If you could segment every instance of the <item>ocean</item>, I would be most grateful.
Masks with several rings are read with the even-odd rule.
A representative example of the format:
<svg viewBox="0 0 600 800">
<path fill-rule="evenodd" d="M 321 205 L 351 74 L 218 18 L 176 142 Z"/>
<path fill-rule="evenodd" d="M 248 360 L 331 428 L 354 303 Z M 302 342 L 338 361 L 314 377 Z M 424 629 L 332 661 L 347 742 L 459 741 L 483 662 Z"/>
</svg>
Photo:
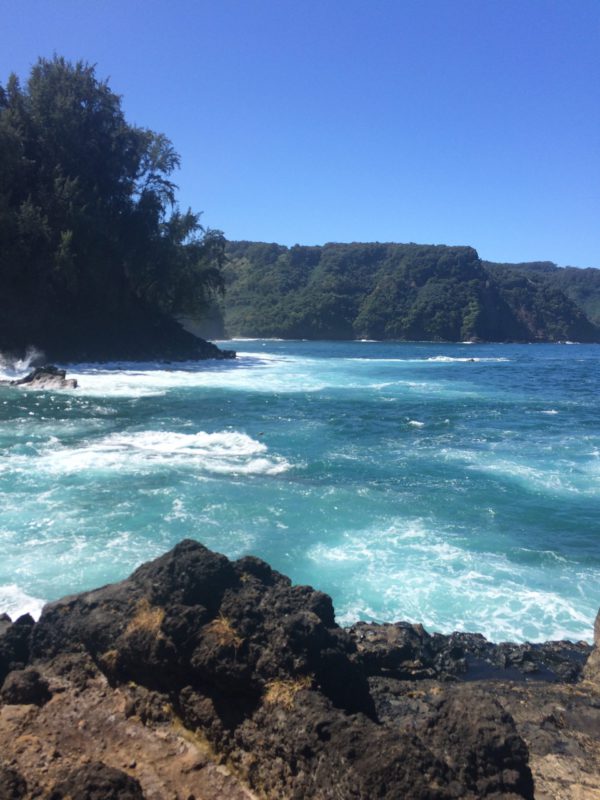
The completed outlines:
<svg viewBox="0 0 600 800">
<path fill-rule="evenodd" d="M 0 387 L 0 612 L 39 614 L 43 602 L 120 579 L 188 536 L 230 557 L 255 554 L 298 583 L 307 583 L 332 595 L 338 622 L 408 620 L 423 623 L 429 631 L 475 630 L 494 640 L 592 639 L 593 620 L 600 605 L 600 349 L 599 345 L 523 345 L 242 340 L 221 343 L 238 351 L 238 360 L 225 362 L 68 365 L 68 373 L 80 383 L 75 391 L 40 392 Z M 24 362 L 10 372 L 27 370 Z"/>
</svg>

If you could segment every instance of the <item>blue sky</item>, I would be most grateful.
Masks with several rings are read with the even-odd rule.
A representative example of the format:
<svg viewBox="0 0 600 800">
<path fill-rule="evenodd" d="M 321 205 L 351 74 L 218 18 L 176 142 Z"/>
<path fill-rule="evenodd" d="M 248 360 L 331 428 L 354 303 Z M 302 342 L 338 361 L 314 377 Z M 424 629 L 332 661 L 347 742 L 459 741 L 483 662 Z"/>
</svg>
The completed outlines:
<svg viewBox="0 0 600 800">
<path fill-rule="evenodd" d="M 56 54 L 97 64 L 97 74 L 121 95 L 128 120 L 167 134 L 183 158 L 178 176 L 180 204 L 204 211 L 204 224 L 222 229 L 229 238 L 312 244 L 334 241 L 385 241 L 470 244 L 485 258 L 498 261 L 552 260 L 561 265 L 600 266 L 600 0 L 243 0 L 0 0 L 0 83 L 13 71 L 24 78 L 37 57 Z"/>
</svg>

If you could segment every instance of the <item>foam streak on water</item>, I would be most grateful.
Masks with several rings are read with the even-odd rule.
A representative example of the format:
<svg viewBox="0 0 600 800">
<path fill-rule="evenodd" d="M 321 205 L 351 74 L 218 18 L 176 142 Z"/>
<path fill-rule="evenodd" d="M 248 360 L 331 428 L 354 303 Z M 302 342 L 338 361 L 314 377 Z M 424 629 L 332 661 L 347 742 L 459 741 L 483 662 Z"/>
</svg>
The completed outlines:
<svg viewBox="0 0 600 800">
<path fill-rule="evenodd" d="M 0 388 L 0 612 L 38 614 L 43 601 L 125 577 L 138 564 L 163 552 L 184 537 L 193 537 L 232 557 L 254 552 L 294 579 L 332 593 L 339 621 L 411 619 L 435 630 L 478 630 L 493 639 L 591 638 L 593 619 L 600 603 L 600 448 L 600 348 L 593 346 L 535 346 L 293 342 L 250 340 L 227 344 L 239 350 L 237 361 L 176 364 L 84 364 L 68 366 L 81 387 L 73 392 L 39 393 Z M 26 357 L 20 364 L 2 365 L 5 374 L 18 374 L 28 366 Z"/>
</svg>

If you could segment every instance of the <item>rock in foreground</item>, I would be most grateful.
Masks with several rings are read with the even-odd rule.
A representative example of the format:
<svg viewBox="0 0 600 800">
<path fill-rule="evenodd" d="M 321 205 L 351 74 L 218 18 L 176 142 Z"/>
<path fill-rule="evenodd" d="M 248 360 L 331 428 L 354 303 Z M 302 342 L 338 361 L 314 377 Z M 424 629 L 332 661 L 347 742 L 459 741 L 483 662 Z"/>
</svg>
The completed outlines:
<svg viewBox="0 0 600 800">
<path fill-rule="evenodd" d="M 308 587 L 296 586 L 259 559 L 247 557 L 234 562 L 188 539 L 160 558 L 139 568 L 125 581 L 47 605 L 35 626 L 29 618 L 0 626 L 0 681 L 4 681 L 0 719 L 4 777 L 21 797 L 66 796 L 79 778 L 124 787 L 128 797 L 249 798 L 248 789 L 263 798 L 428 799 L 534 797 L 528 741 L 536 741 L 528 727 L 514 722 L 524 693 L 543 683 L 519 685 L 519 703 L 514 704 L 515 687 L 507 681 L 465 683 L 448 673 L 449 656 L 441 659 L 445 674 L 406 675 L 406 662 L 417 655 L 393 636 L 387 657 L 380 637 L 337 627 L 330 597 Z M 551 751 L 552 731 L 543 741 Z M 385 664 L 405 665 L 395 672 Z"/>
</svg>

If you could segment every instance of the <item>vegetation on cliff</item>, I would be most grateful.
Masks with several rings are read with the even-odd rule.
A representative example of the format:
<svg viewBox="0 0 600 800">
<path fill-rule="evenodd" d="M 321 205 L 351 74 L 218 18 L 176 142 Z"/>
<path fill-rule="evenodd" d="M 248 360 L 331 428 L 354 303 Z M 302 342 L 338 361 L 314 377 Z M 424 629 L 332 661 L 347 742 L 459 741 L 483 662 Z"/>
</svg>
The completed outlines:
<svg viewBox="0 0 600 800">
<path fill-rule="evenodd" d="M 468 340 L 493 341 L 600 341 L 600 318 L 590 319 L 581 304 L 581 285 L 574 278 L 568 289 L 553 271 L 550 278 L 535 271 L 482 263 L 474 248 L 408 244 L 328 244 L 322 247 L 285 246 L 264 243 L 228 242 L 226 251 L 228 259 L 223 271 L 227 290 L 226 301 L 221 304 L 226 330 L 232 336 L 272 336 L 288 338 L 377 339 L 461 341 Z M 597 301 L 600 308 L 600 280 Z"/>
<path fill-rule="evenodd" d="M 527 280 L 544 284 L 552 289 L 562 292 L 584 311 L 590 321 L 596 326 L 600 326 L 600 269 L 590 268 L 584 269 L 570 266 L 562 268 L 551 262 L 531 262 L 508 264 L 497 264 L 490 262 L 483 262 L 485 267 L 498 277 L 512 273 L 513 279 L 518 276 Z"/>
<path fill-rule="evenodd" d="M 202 228 L 197 214 L 177 208 L 172 175 L 180 159 L 166 136 L 126 122 L 119 96 L 96 77 L 94 67 L 79 61 L 75 65 L 57 57 L 37 61 L 24 88 L 14 74 L 0 90 L 0 281 L 4 294 L 4 310 L 0 328 L 0 350 L 16 350 L 33 343 L 62 358 L 86 353 L 125 357 L 130 354 L 193 355 L 198 344 L 171 319 L 178 314 L 197 315 L 223 286 L 220 270 L 225 252 L 222 233 Z"/>
</svg>

